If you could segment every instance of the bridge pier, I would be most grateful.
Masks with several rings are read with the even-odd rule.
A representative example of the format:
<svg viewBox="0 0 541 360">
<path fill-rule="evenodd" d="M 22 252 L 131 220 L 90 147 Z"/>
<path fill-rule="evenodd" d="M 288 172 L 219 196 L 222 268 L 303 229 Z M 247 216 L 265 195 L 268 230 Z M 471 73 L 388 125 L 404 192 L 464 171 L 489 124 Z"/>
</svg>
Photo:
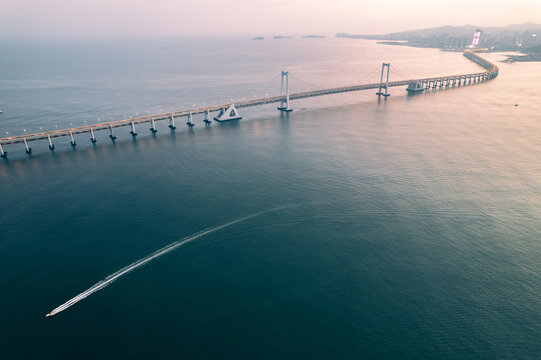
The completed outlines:
<svg viewBox="0 0 541 360">
<path fill-rule="evenodd" d="M 290 108 L 290 104 L 289 83 L 289 79 L 288 72 L 286 71 L 282 71 L 281 74 L 281 93 L 283 96 L 284 92 L 284 77 L 285 79 L 285 107 L 284 104 L 284 100 L 280 100 L 280 107 L 276 108 L 284 112 L 290 112 L 293 110 Z"/>
<path fill-rule="evenodd" d="M 6 158 L 7 156 L 7 152 L 5 152 L 1 144 L 0 145 L 0 158 Z"/>
<path fill-rule="evenodd" d="M 189 120 L 185 123 L 190 127 L 193 127 L 195 124 L 194 125 L 193 120 L 192 113 L 190 113 L 188 119 Z"/>
<path fill-rule="evenodd" d="M 170 116 L 169 123 L 168 127 L 172 130 L 175 130 L 176 128 L 174 121 L 174 117 L 172 113 Z"/>
<path fill-rule="evenodd" d="M 110 125 L 110 134 L 109 136 L 113 142 L 116 140 L 116 135 L 115 137 L 114 131 L 112 125 Z"/>
<path fill-rule="evenodd" d="M 156 128 L 154 119 L 152 117 L 151 119 L 151 126 L 150 130 L 154 135 L 158 130 Z"/>
<path fill-rule="evenodd" d="M 97 141 L 95 137 L 94 131 L 91 127 L 90 132 L 91 130 L 91 142 L 95 144 Z"/>
<path fill-rule="evenodd" d="M 210 119 L 209 121 L 210 116 L 210 112 L 208 109 L 205 113 L 204 123 L 207 125 L 210 125 L 211 123 Z"/>
<path fill-rule="evenodd" d="M 72 131 L 68 132 L 70 133 L 70 139 L 71 139 L 70 143 L 72 147 L 75 147 L 76 145 L 76 143 L 74 139 Z"/>
<path fill-rule="evenodd" d="M 55 147 L 53 143 L 52 142 L 50 135 L 47 135 L 49 144 L 49 148 L 52 152 L 55 148 Z"/>
<path fill-rule="evenodd" d="M 29 154 L 31 154 L 32 150 L 28 145 L 26 138 L 23 138 L 26 149 L 26 153 Z"/>
<path fill-rule="evenodd" d="M 380 80 L 379 89 L 377 93 L 375 93 L 379 96 L 382 95 L 385 97 L 391 96 L 388 94 L 389 76 L 390 67 L 390 63 L 382 63 L 381 75 Z M 386 80 L 385 89 L 385 93 L 382 93 L 382 87 L 384 72 L 385 68 L 387 69 Z"/>
<path fill-rule="evenodd" d="M 131 127 L 131 129 L 130 134 L 133 135 L 131 136 L 135 138 L 137 135 L 135 128 L 135 125 L 133 121 L 132 121 L 130 125 Z"/>
</svg>

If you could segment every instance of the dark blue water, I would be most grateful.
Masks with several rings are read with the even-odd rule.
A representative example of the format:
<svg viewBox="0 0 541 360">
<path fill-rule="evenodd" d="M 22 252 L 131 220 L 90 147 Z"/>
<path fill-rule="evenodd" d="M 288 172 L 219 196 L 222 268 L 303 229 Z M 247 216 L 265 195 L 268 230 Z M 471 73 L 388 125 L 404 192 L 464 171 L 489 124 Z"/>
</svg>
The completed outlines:
<svg viewBox="0 0 541 360">
<path fill-rule="evenodd" d="M 73 150 L 66 139 L 57 139 L 54 154 L 42 143 L 32 143 L 33 155 L 28 157 L 20 145 L 8 146 L 8 160 L 0 162 L 0 325 L 0 357 L 9 359 L 138 358 L 239 359 L 274 358 L 506 358 L 535 359 L 541 357 L 541 132 L 538 75 L 541 64 L 500 64 L 500 76 L 491 82 L 408 97 L 403 89 L 392 89 L 392 97 L 378 103 L 373 91 L 294 102 L 294 112 L 282 116 L 272 107 L 245 110 L 241 122 L 203 126 L 200 118 L 192 131 L 180 126 L 174 135 L 160 122 L 155 138 L 141 125 L 137 141 L 132 141 L 126 128 L 118 131 L 116 145 L 101 133 L 94 148 L 85 134 L 77 138 L 78 146 Z M 390 77 L 460 73 L 479 69 L 460 54 L 435 50 L 380 46 L 366 41 L 305 39 L 288 41 L 176 41 L 76 44 L 2 44 L 0 63 L 0 132 L 13 134 L 87 123 L 144 113 L 181 109 L 278 92 L 280 70 L 292 72 L 292 89 L 348 84 L 377 78 L 377 68 L 384 59 L 399 71 Z M 262 214 L 202 237 L 138 269 L 50 319 L 45 314 L 112 273 L 170 243 L 207 229 L 256 213 Z M 498 62 L 502 56 L 489 53 L 488 58 Z"/>
</svg>

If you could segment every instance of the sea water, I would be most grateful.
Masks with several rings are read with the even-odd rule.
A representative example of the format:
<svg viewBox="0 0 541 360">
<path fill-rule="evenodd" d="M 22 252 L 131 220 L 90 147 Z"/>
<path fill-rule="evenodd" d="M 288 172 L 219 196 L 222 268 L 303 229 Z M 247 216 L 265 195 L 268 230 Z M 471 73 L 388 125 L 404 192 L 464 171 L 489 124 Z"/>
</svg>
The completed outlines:
<svg viewBox="0 0 541 360">
<path fill-rule="evenodd" d="M 291 102 L 294 112 L 281 114 L 274 105 L 241 110 L 242 121 L 205 126 L 198 115 L 191 130 L 179 119 L 174 133 L 161 121 L 154 137 L 146 124 L 138 125 L 136 141 L 126 128 L 116 129 L 117 142 L 112 144 L 107 132 L 98 132 L 95 147 L 87 134 L 77 135 L 74 149 L 67 138 L 54 139 L 56 150 L 51 152 L 46 141 L 31 142 L 32 155 L 27 155 L 22 144 L 5 146 L 9 157 L 0 161 L 0 357 L 8 359 L 141 358 L 234 359 L 317 358 L 321 359 L 398 358 L 511 358 L 530 359 L 541 358 L 541 106 L 539 102 L 541 63 L 502 64 L 503 54 L 482 54 L 501 68 L 496 80 L 409 96 L 403 88 L 391 88 L 391 97 L 379 100 L 373 90 Z M 279 94 L 281 70 L 290 71 L 291 92 L 379 81 L 381 62 L 391 62 L 391 80 L 481 71 L 480 67 L 457 53 L 428 49 L 379 45 L 371 41 L 329 38 L 251 41 L 242 39 L 160 39 L 92 42 L 6 43 L 0 44 L 0 135 L 10 136 Z M 54 317 L 44 318 L 46 313 L 122 268 L 177 240 L 255 214 L 259 215 L 205 235 L 133 271 Z"/>
</svg>

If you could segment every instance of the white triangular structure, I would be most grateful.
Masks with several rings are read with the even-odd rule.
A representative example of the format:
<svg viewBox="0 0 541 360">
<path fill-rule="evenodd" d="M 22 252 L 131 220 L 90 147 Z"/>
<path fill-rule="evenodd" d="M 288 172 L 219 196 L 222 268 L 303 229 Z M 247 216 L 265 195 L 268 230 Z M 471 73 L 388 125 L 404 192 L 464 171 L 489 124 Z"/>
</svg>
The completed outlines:
<svg viewBox="0 0 541 360">
<path fill-rule="evenodd" d="M 221 109 L 220 113 L 215 117 L 214 118 L 215 121 L 222 122 L 224 121 L 239 120 L 243 118 L 239 115 L 238 111 L 234 105 L 235 104 L 231 104 L 231 105 Z"/>
</svg>

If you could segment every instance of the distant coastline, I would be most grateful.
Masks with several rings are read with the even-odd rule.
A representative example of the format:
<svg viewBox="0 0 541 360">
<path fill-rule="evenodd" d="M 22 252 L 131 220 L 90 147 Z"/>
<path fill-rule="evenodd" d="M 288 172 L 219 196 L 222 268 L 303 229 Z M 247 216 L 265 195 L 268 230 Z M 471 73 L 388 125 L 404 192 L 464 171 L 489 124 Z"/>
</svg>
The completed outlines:
<svg viewBox="0 0 541 360">
<path fill-rule="evenodd" d="M 360 35 L 344 33 L 336 33 L 337 38 L 377 40 L 378 44 L 424 48 L 437 48 L 443 51 L 461 52 L 471 46 L 474 33 L 479 34 L 477 42 L 477 51 L 484 52 L 500 52 L 511 51 L 523 53 L 525 55 L 509 55 L 505 62 L 524 62 L 541 61 L 541 24 L 526 23 L 509 25 L 504 27 L 484 27 L 470 25 L 460 26 L 448 26 L 376 35 Z"/>
<path fill-rule="evenodd" d="M 310 35 L 306 35 L 302 36 L 302 38 L 309 39 L 322 39 L 326 38 L 326 36 L 314 34 L 308 34 Z M 285 35 L 276 35 L 271 38 L 273 39 L 289 39 L 293 38 L 293 36 Z M 265 40 L 265 37 L 263 36 L 255 36 L 257 37 L 253 37 L 252 40 Z"/>
</svg>

